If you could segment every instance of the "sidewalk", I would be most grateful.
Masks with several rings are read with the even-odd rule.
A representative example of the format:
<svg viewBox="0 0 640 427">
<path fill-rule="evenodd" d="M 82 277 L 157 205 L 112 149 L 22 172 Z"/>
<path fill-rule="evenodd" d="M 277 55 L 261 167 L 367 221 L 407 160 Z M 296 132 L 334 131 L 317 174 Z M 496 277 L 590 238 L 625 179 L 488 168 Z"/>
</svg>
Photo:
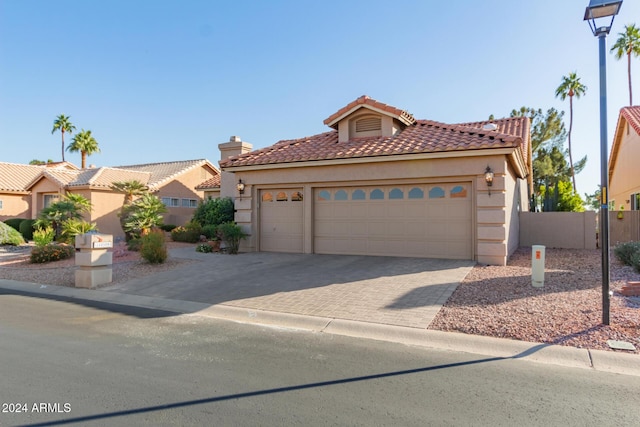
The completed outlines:
<svg viewBox="0 0 640 427">
<path fill-rule="evenodd" d="M 429 260 L 257 253 L 234 256 L 199 254 L 190 249 L 172 250 L 172 256 L 207 260 L 196 268 L 191 266 L 95 290 L 0 280 L 0 290 L 48 297 L 150 308 L 178 314 L 195 315 L 246 323 L 388 341 L 402 344 L 510 358 L 631 375 L 640 376 L 640 359 L 637 355 L 518 341 L 437 331 L 426 329 L 430 321 L 472 267 L 468 261 Z"/>
</svg>

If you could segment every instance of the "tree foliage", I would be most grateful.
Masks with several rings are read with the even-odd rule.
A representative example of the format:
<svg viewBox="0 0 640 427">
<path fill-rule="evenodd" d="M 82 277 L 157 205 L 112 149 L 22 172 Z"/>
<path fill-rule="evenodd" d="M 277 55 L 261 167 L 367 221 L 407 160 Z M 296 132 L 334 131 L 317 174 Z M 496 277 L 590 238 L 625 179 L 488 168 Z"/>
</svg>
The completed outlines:
<svg viewBox="0 0 640 427">
<path fill-rule="evenodd" d="M 67 148 L 68 151 L 73 152 L 81 152 L 81 168 L 84 169 L 86 168 L 86 158 L 92 154 L 100 152 L 100 149 L 98 143 L 92 135 L 92 131 L 82 129 L 78 134 L 74 136 L 72 142 Z"/>
<path fill-rule="evenodd" d="M 149 193 L 147 193 L 130 204 L 123 207 L 122 216 L 126 215 L 123 228 L 123 230 L 134 238 L 139 238 L 161 224 L 163 220 L 162 214 L 168 210 L 159 198 Z"/>
<path fill-rule="evenodd" d="M 73 221 L 77 224 L 78 221 L 83 221 L 83 214 L 91 212 L 92 206 L 90 201 L 81 195 L 73 193 L 66 193 L 60 200 L 55 202 L 41 210 L 35 223 L 36 228 L 41 228 L 52 227 L 55 231 L 56 238 L 62 235 L 66 222 Z M 64 236 L 66 241 L 76 235 L 68 233 Z"/>
<path fill-rule="evenodd" d="M 53 123 L 53 128 L 51 132 L 52 134 L 57 131 L 61 131 L 62 147 L 61 149 L 62 153 L 62 161 L 65 162 L 64 151 L 65 151 L 64 136 L 65 132 L 72 134 L 75 129 L 76 129 L 74 125 L 70 122 L 70 116 L 66 116 L 63 114 L 59 114 L 61 115 L 57 116 Z"/>
<path fill-rule="evenodd" d="M 227 197 L 228 198 L 212 199 L 208 199 L 200 203 L 194 213 L 192 220 L 204 227 L 210 225 L 216 226 L 234 220 L 234 203 L 232 199 Z"/>
<path fill-rule="evenodd" d="M 629 89 L 629 106 L 633 106 L 631 75 L 631 56 L 640 57 L 640 28 L 636 27 L 635 24 L 625 25 L 625 31 L 618 34 L 619 37 L 611 49 L 617 59 L 621 59 L 625 55 L 627 58 L 628 87 Z"/>
</svg>

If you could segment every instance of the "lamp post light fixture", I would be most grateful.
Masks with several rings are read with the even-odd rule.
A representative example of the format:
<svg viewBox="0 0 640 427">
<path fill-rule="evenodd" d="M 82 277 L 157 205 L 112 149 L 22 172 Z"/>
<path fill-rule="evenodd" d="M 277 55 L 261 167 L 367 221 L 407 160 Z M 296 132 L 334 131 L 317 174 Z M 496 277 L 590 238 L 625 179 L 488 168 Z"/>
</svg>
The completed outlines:
<svg viewBox="0 0 640 427">
<path fill-rule="evenodd" d="M 600 242 L 602 253 L 602 323 L 608 326 L 610 322 L 610 297 L 609 238 L 608 173 L 607 108 L 606 73 L 606 37 L 609 33 L 615 17 L 619 12 L 623 0 L 591 0 L 585 11 L 584 19 L 588 22 L 594 36 L 598 37 L 599 41 L 600 125 L 601 184 L 601 194 L 599 219 L 600 227 Z"/>
<path fill-rule="evenodd" d="M 488 194 L 490 197 L 490 188 L 493 184 L 494 174 L 490 167 L 491 166 L 487 166 L 484 175 L 485 181 L 487 185 L 488 189 Z"/>
</svg>

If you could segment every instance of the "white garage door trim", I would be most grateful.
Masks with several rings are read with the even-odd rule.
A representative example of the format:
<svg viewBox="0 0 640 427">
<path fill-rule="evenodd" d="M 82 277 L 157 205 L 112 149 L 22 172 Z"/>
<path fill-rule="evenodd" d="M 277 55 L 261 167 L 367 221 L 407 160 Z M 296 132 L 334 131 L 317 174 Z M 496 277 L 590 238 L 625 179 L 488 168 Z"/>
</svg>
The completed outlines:
<svg viewBox="0 0 640 427">
<path fill-rule="evenodd" d="M 314 252 L 324 254 L 344 254 L 401 256 L 458 259 L 473 259 L 472 216 L 472 186 L 470 182 L 388 185 L 383 186 L 337 187 L 317 188 L 314 192 Z"/>
<path fill-rule="evenodd" d="M 303 253 L 303 191 L 300 187 L 295 189 L 270 189 L 260 190 L 260 219 L 259 250 L 266 252 L 280 252 Z"/>
</svg>

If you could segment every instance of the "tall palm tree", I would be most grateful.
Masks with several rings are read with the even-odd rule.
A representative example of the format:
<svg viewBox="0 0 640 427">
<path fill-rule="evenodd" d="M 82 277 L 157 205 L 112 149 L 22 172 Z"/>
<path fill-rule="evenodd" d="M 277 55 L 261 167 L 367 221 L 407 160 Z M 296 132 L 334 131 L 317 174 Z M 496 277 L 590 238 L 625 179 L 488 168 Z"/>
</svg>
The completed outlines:
<svg viewBox="0 0 640 427">
<path fill-rule="evenodd" d="M 54 121 L 53 125 L 52 134 L 57 130 L 60 130 L 62 138 L 62 161 L 65 162 L 64 151 L 65 151 L 64 136 L 65 132 L 68 132 L 70 135 L 76 129 L 74 125 L 70 122 L 70 116 L 65 116 L 64 114 L 60 114 Z"/>
<path fill-rule="evenodd" d="M 570 168 L 574 192 L 577 194 L 577 190 L 575 180 L 575 173 L 572 154 L 572 147 L 571 140 L 573 116 L 573 97 L 579 98 L 586 93 L 587 87 L 580 82 L 580 78 L 576 76 L 576 72 L 572 72 L 567 76 L 563 76 L 561 85 L 556 89 L 555 96 L 564 101 L 568 95 L 570 102 L 570 120 L 568 132 L 568 148 L 570 164 Z"/>
<path fill-rule="evenodd" d="M 94 137 L 92 135 L 90 130 L 85 131 L 83 128 L 73 139 L 71 144 L 67 147 L 67 151 L 74 152 L 81 152 L 81 168 L 85 170 L 86 164 L 86 157 L 89 155 L 100 152 L 98 144 Z"/>
<path fill-rule="evenodd" d="M 631 57 L 632 55 L 636 57 L 640 56 L 640 28 L 636 27 L 635 24 L 625 25 L 625 31 L 618 34 L 619 36 L 615 44 L 611 47 L 611 52 L 614 52 L 616 59 L 620 59 L 626 55 L 628 62 L 628 74 L 629 96 L 629 105 L 633 106 L 632 97 L 631 66 Z"/>
</svg>

